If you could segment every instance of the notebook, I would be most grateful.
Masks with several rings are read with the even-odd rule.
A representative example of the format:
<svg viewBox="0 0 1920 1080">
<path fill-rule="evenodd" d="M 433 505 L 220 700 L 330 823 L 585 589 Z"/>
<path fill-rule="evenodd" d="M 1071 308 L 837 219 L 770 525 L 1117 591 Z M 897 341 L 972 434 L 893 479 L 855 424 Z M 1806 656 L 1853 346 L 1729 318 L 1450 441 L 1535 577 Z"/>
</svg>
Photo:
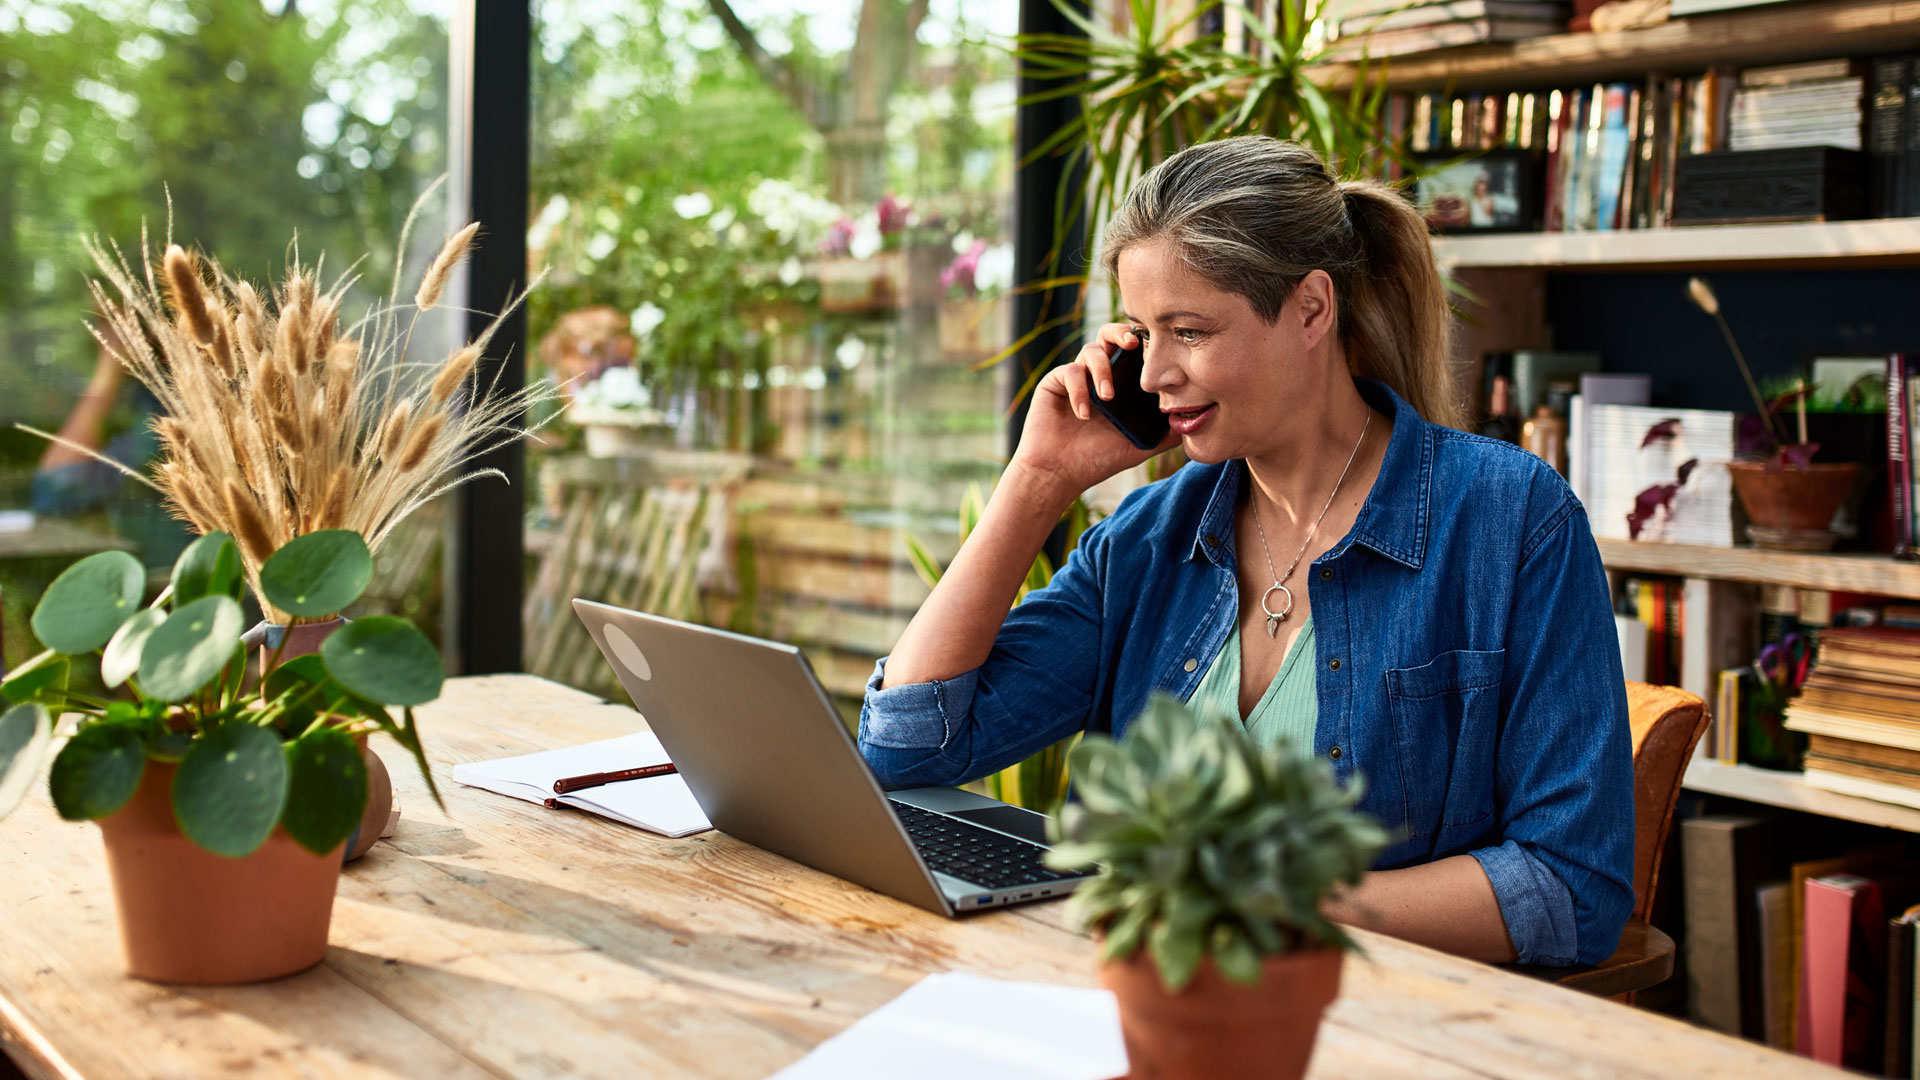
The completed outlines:
<svg viewBox="0 0 1920 1080">
<path fill-rule="evenodd" d="M 677 838 L 713 828 L 681 776 L 675 774 L 613 783 L 556 796 L 552 784 L 562 778 L 662 764 L 670 760 L 657 737 L 650 733 L 638 733 L 598 742 L 496 760 L 459 764 L 451 771 L 455 782 L 544 805 L 549 801 L 604 816 L 618 822 Z"/>
</svg>

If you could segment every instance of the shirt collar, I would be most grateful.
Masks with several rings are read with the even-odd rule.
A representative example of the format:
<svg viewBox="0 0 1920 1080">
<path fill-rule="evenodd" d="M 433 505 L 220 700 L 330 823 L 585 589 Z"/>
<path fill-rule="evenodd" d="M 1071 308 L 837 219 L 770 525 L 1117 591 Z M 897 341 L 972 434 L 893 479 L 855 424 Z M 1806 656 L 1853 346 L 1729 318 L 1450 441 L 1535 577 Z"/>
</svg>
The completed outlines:
<svg viewBox="0 0 1920 1080">
<path fill-rule="evenodd" d="M 1368 404 L 1392 420 L 1392 433 L 1376 480 L 1348 536 L 1323 558 L 1339 557 L 1350 544 L 1360 544 L 1414 570 L 1423 564 L 1428 529 L 1430 488 L 1434 454 L 1432 427 L 1385 383 L 1357 377 L 1354 384 Z M 1217 565 L 1230 566 L 1235 556 L 1232 541 L 1235 510 L 1246 475 L 1245 461 L 1233 460 L 1222 470 L 1196 530 L 1189 558 L 1206 557 Z"/>
</svg>

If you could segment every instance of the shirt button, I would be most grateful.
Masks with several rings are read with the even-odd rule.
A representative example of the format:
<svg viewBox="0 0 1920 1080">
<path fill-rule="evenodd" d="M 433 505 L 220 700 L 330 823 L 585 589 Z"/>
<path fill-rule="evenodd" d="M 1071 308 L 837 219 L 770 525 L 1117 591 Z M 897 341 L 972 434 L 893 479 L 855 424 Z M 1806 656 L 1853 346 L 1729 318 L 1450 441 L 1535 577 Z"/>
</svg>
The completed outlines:
<svg viewBox="0 0 1920 1080">
<path fill-rule="evenodd" d="M 1188 658 L 1184 664 L 1184 670 L 1189 673 L 1194 672 L 1198 667 L 1197 659 L 1193 658 Z"/>
<path fill-rule="evenodd" d="M 1219 543 L 1218 534 L 1208 533 L 1205 538 L 1206 544 L 1211 547 L 1217 547 Z"/>
<path fill-rule="evenodd" d="M 1332 579 L 1334 575 L 1332 568 L 1323 568 L 1320 573 L 1321 580 L 1326 581 Z"/>
<path fill-rule="evenodd" d="M 1329 665 L 1330 670 L 1337 671 L 1341 669 L 1341 659 L 1335 658 L 1330 660 Z"/>
<path fill-rule="evenodd" d="M 1330 748 L 1329 753 L 1330 759 L 1337 760 L 1341 758 L 1342 754 L 1342 749 L 1337 745 Z"/>
</svg>

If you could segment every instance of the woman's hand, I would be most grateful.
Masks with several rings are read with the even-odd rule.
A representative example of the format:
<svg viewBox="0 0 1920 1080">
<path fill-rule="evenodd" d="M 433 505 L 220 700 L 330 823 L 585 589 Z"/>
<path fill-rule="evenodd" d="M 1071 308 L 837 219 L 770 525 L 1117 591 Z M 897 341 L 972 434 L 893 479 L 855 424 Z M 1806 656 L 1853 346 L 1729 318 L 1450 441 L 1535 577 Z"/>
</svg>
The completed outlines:
<svg viewBox="0 0 1920 1080">
<path fill-rule="evenodd" d="M 1013 467 L 1053 480 L 1069 498 L 1118 473 L 1139 464 L 1179 441 L 1171 433 L 1156 450 L 1141 451 L 1093 408 L 1092 393 L 1111 401 L 1116 393 L 1110 357 L 1140 344 L 1129 323 L 1109 323 L 1100 328 L 1094 341 L 1084 345 L 1074 360 L 1047 373 L 1034 389 Z"/>
</svg>

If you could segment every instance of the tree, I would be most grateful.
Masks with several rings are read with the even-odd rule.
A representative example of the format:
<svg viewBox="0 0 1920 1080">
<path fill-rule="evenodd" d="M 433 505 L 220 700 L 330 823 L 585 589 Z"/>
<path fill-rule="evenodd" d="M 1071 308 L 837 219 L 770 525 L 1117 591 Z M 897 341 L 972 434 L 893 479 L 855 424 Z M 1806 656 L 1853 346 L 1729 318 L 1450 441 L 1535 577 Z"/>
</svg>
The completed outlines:
<svg viewBox="0 0 1920 1080">
<path fill-rule="evenodd" d="M 768 52 L 727 0 L 706 0 L 710 8 L 751 66 L 789 101 L 827 143 L 828 197 L 846 206 L 874 204 L 886 193 L 886 125 L 889 104 L 897 90 L 911 77 L 917 54 L 917 33 L 927 14 L 927 0 L 862 0 L 854 45 L 837 64 L 811 58 L 800 49 L 783 56 Z"/>
</svg>

